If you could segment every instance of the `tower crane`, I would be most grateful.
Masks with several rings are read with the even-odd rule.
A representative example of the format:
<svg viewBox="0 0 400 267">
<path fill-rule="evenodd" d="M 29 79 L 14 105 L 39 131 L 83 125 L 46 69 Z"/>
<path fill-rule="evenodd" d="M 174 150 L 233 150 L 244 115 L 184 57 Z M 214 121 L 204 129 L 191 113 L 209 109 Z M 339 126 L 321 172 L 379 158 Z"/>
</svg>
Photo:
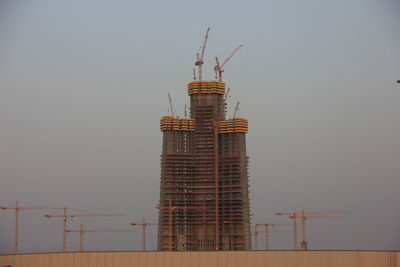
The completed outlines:
<svg viewBox="0 0 400 267">
<path fill-rule="evenodd" d="M 203 59 L 208 39 L 208 36 L 210 29 L 209 27 L 206 32 L 205 38 L 204 39 L 203 44 L 201 48 L 201 53 L 197 53 L 196 56 L 197 61 L 196 59 L 195 65 L 198 66 L 198 79 L 201 83 L 202 79 L 202 66 L 204 63 Z"/>
<path fill-rule="evenodd" d="M 14 210 L 15 212 L 14 234 L 14 254 L 18 254 L 19 250 L 19 215 L 20 211 L 25 210 L 60 210 L 63 208 L 59 207 L 54 207 L 34 206 L 21 206 L 19 205 L 19 201 L 16 201 L 15 207 L 12 207 L 0 206 L 0 209 L 5 210 Z"/>
<path fill-rule="evenodd" d="M 63 251 L 64 253 L 67 249 L 67 219 L 69 218 L 82 217 L 99 217 L 118 216 L 125 216 L 125 214 L 99 214 L 95 213 L 81 214 L 68 214 L 68 208 L 64 206 L 63 210 L 63 214 L 61 215 L 57 215 L 47 214 L 43 216 L 49 219 L 50 218 L 63 218 Z"/>
<path fill-rule="evenodd" d="M 294 249 L 296 250 L 298 249 L 297 222 L 298 218 L 301 218 L 302 222 L 302 249 L 306 250 L 307 248 L 306 233 L 306 220 L 309 219 L 338 219 L 343 217 L 334 216 L 320 215 L 318 214 L 335 214 L 352 213 L 349 211 L 305 211 L 304 209 L 300 212 L 296 211 L 296 208 L 294 208 L 293 212 L 285 213 L 283 213 L 279 212 L 274 214 L 280 216 L 285 216 L 285 214 L 289 218 L 293 220 L 294 232 Z"/>
<path fill-rule="evenodd" d="M 216 64 L 214 67 L 215 75 L 215 79 L 217 79 L 220 81 L 222 81 L 222 75 L 224 71 L 223 67 L 224 67 L 227 62 L 234 56 L 239 49 L 243 47 L 243 45 L 241 45 L 235 49 L 223 62 L 221 65 L 220 65 L 218 57 L 215 57 L 216 63 Z"/>
<path fill-rule="evenodd" d="M 138 223 L 131 223 L 132 226 L 136 226 L 138 225 L 142 226 L 142 250 L 145 251 L 146 251 L 146 229 L 148 226 L 159 225 L 156 223 L 150 223 L 145 220 L 145 218 L 142 218 L 142 221 Z"/>
<path fill-rule="evenodd" d="M 263 231 L 265 235 L 265 249 L 268 250 L 269 248 L 269 233 L 289 233 L 289 231 L 287 231 L 273 230 L 273 227 L 276 226 L 290 226 L 293 224 L 283 223 L 267 223 L 263 224 L 255 224 L 255 230 L 254 228 L 255 236 L 255 249 L 259 248 L 258 247 L 258 234 L 262 232 L 258 231 L 258 227 L 263 226 L 265 227 L 264 231 Z"/>
<path fill-rule="evenodd" d="M 80 234 L 80 251 L 83 252 L 84 250 L 84 234 L 88 232 L 90 233 L 95 232 L 133 232 L 136 230 L 130 229 L 84 229 L 83 224 L 80 224 L 80 229 L 78 230 L 72 230 L 66 229 L 67 234 L 68 233 L 73 232 L 79 232 Z"/>
<path fill-rule="evenodd" d="M 320 211 L 316 212 L 310 211 L 307 212 L 303 209 L 302 208 L 300 219 L 301 217 L 302 223 L 302 236 L 301 249 L 303 250 L 307 250 L 307 242 L 308 242 L 306 238 L 306 220 L 309 219 L 339 219 L 344 218 L 340 216 L 336 216 L 318 215 L 319 214 L 337 214 L 352 213 L 349 211 Z M 306 215 L 309 214 L 311 215 Z"/>
</svg>

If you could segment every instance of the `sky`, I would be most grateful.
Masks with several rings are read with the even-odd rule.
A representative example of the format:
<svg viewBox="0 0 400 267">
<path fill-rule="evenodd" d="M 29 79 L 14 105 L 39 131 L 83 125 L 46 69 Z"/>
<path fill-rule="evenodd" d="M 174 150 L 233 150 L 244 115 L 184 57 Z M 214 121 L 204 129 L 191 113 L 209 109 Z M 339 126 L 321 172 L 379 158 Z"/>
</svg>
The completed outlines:
<svg viewBox="0 0 400 267">
<path fill-rule="evenodd" d="M 225 67 L 224 80 L 231 89 L 228 116 L 232 116 L 235 103 L 240 100 L 239 116 L 249 119 L 248 145 L 252 223 L 291 223 L 288 218 L 276 216 L 274 212 L 288 212 L 293 209 L 352 211 L 341 219 L 308 220 L 309 249 L 380 250 L 400 250 L 400 193 L 400 85 L 394 82 L 400 78 L 400 0 L 335 0 L 192 1 L 188 0 L 108 1 L 72 0 L 0 1 L 0 205 L 13 206 L 17 200 L 23 205 L 35 206 L 70 207 L 86 212 L 111 213 L 125 213 L 125 217 L 86 218 L 69 221 L 69 228 L 76 230 L 81 222 L 88 228 L 132 229 L 129 223 L 144 217 L 151 222 L 157 222 L 156 206 L 159 200 L 160 162 L 162 135 L 159 129 L 159 118 L 167 114 L 169 92 L 177 113 L 182 116 L 185 104 L 189 102 L 186 86 L 191 80 L 196 53 L 201 45 L 207 27 L 211 28 L 205 59 L 203 79 L 214 80 L 214 57 L 226 58 L 240 43 L 244 46 Z M 60 251 L 62 247 L 62 222 L 58 219 L 47 219 L 42 216 L 55 211 L 23 211 L 21 215 L 20 252 Z M 85 247 L 89 250 L 139 250 L 141 233 L 138 227 L 134 233 L 94 233 L 85 235 Z M 12 210 L 1 210 L 0 215 L 0 253 L 12 253 L 14 216 Z M 270 249 L 293 249 L 292 234 L 276 234 L 271 236 Z M 79 250 L 79 235 L 70 233 L 68 250 Z M 155 249 L 156 227 L 149 227 L 148 248 Z"/>
</svg>

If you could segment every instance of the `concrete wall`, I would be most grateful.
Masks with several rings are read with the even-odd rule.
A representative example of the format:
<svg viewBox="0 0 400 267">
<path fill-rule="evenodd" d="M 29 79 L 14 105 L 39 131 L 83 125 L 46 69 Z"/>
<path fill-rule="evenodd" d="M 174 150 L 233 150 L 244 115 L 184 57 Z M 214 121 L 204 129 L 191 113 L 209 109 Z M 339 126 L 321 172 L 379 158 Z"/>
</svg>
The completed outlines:
<svg viewBox="0 0 400 267">
<path fill-rule="evenodd" d="M 13 267 L 182 267 L 198 267 L 202 266 L 209 267 L 266 267 L 347 267 L 400 267 L 400 252 L 381 252 L 359 251 L 242 251 L 230 251 L 228 252 L 86 252 L 27 254 L 11 255 L 0 255 L 0 267 L 10 265 Z"/>
</svg>

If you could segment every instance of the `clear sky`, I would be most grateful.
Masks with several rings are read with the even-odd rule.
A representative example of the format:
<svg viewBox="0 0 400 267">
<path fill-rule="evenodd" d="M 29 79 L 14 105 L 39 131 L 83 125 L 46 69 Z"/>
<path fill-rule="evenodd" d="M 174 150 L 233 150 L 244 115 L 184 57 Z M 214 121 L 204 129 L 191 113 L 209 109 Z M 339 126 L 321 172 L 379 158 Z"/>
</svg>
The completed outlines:
<svg viewBox="0 0 400 267">
<path fill-rule="evenodd" d="M 206 79 L 213 79 L 214 56 L 226 57 L 239 44 L 245 45 L 226 66 L 224 78 L 231 90 L 230 117 L 235 101 L 240 101 L 240 116 L 249 118 L 250 130 L 247 137 L 250 160 L 250 186 L 253 222 L 291 222 L 273 214 L 278 211 L 288 211 L 294 206 L 311 210 L 352 210 L 342 220 L 309 220 L 309 248 L 314 249 L 400 249 L 400 103 L 400 85 L 395 83 L 400 77 L 400 0 L 335 0 L 192 1 L 188 0 L 106 1 L 73 0 L 65 1 L 4 1 L 0 3 L 0 205 L 12 205 L 17 200 L 30 205 L 65 206 L 96 212 L 123 212 L 127 217 L 113 218 L 74 219 L 70 226 L 76 229 L 81 222 L 91 228 L 128 228 L 128 223 L 143 217 L 156 222 L 159 193 L 161 138 L 158 119 L 167 113 L 168 103 L 167 92 L 171 93 L 176 110 L 181 115 L 188 100 L 186 84 L 191 81 L 193 64 L 207 27 L 211 28 L 204 70 Z M 61 220 L 44 220 L 42 212 L 28 211 L 22 213 L 21 238 L 21 252 L 61 250 Z M 108 249 L 119 250 L 140 249 L 140 232 L 132 234 L 107 233 L 87 235 L 87 248 L 95 250 Z M 0 253 L 12 252 L 13 212 L 0 210 Z M 271 249 L 292 249 L 291 234 L 271 236 Z M 78 236 L 71 234 L 70 249 L 79 249 Z M 155 228 L 148 246 L 155 248 Z"/>
</svg>

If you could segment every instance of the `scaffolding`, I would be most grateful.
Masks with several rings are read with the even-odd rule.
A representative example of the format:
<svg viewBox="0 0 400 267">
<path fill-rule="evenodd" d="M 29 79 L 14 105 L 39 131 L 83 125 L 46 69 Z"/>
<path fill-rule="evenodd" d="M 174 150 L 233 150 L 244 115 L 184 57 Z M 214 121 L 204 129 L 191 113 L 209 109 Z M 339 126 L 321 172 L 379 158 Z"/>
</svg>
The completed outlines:
<svg viewBox="0 0 400 267">
<path fill-rule="evenodd" d="M 239 118 L 225 121 L 226 105 L 224 97 L 225 91 L 225 83 L 217 81 L 199 81 L 188 83 L 188 93 L 190 97 L 190 118 L 177 118 L 170 116 L 161 117 L 160 128 L 163 133 L 163 144 L 161 160 L 160 208 L 159 215 L 158 250 L 196 251 L 201 250 L 249 250 L 251 246 L 250 233 L 250 209 L 248 183 L 248 158 L 246 154 L 246 148 L 245 135 L 249 129 L 247 119 Z"/>
</svg>

